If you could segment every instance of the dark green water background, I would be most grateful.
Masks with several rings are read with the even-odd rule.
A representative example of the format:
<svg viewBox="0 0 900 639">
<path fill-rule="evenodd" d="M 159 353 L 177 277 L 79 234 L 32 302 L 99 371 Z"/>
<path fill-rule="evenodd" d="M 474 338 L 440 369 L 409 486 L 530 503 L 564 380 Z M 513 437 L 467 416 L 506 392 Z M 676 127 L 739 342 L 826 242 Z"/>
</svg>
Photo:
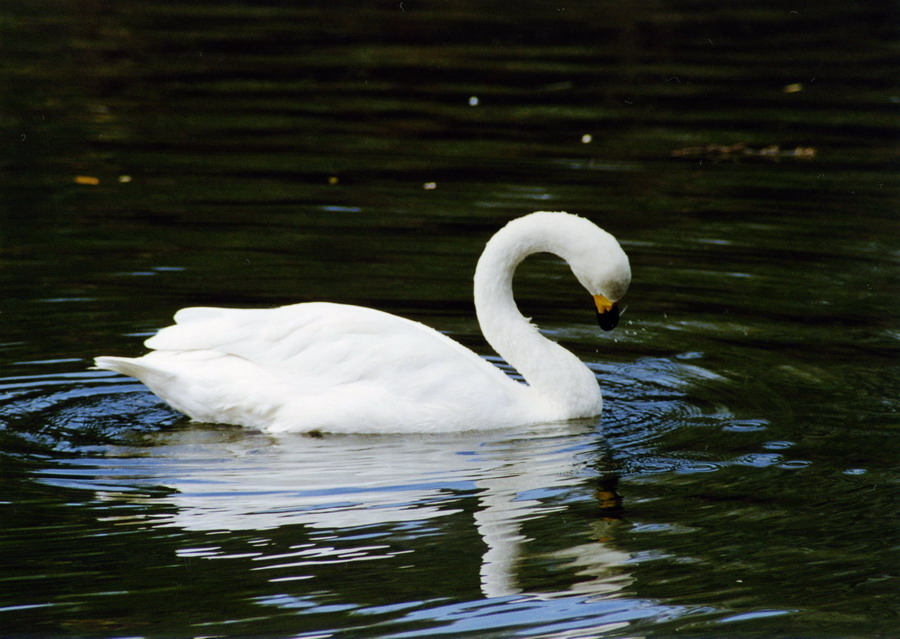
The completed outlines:
<svg viewBox="0 0 900 639">
<path fill-rule="evenodd" d="M 898 283 L 896 9 L 888 2 L 469 2 L 379 2 L 3 0 L 0 11 L 0 636 L 540 637 L 798 636 L 897 637 Z M 475 260 L 489 235 L 510 218 L 541 208 L 584 214 L 618 236 L 631 257 L 634 277 L 621 327 L 609 335 L 596 330 L 589 301 L 566 270 L 552 259 L 532 259 L 516 280 L 521 308 L 595 370 L 608 402 L 601 420 L 516 431 L 427 437 L 273 438 L 237 428 L 191 424 L 130 379 L 87 369 L 93 355 L 143 353 L 141 342 L 186 305 L 270 306 L 319 299 L 372 306 L 427 322 L 490 358 L 474 319 L 470 289 Z"/>
</svg>

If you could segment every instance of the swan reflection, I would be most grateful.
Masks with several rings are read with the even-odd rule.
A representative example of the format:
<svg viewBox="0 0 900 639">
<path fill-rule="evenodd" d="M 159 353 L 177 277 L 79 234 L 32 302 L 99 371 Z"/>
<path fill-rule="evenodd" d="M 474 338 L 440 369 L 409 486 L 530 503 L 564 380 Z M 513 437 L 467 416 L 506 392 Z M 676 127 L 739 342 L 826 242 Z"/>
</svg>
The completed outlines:
<svg viewBox="0 0 900 639">
<path fill-rule="evenodd" d="M 632 581 L 624 567 L 631 557 L 611 543 L 618 510 L 614 487 L 596 488 L 598 472 L 594 469 L 599 435 L 576 424 L 536 427 L 529 432 L 478 434 L 403 436 L 272 437 L 240 430 L 195 426 L 180 431 L 156 434 L 152 448 L 110 450 L 107 482 L 131 484 L 130 500 L 163 501 L 175 508 L 155 509 L 152 519 L 135 520 L 130 514 L 117 522 L 198 532 L 237 531 L 265 531 L 297 525 L 331 533 L 325 539 L 354 536 L 367 527 L 431 523 L 453 516 L 471 519 L 484 545 L 471 550 L 481 554 L 480 584 L 486 598 L 533 593 L 521 577 L 525 561 L 546 561 L 567 572 L 565 592 L 608 596 Z M 257 548 L 258 570 L 272 570 L 278 580 L 313 578 L 316 562 L 373 560 L 385 556 L 385 547 L 360 541 L 347 551 L 309 537 L 288 552 L 275 556 Z M 593 519 L 578 530 L 594 527 L 579 543 L 562 546 L 552 538 L 533 545 L 551 550 L 532 551 L 530 535 L 541 536 L 540 522 L 556 517 L 566 517 L 570 500 L 589 501 Z M 181 557 L 221 556 L 222 550 L 213 546 L 182 548 Z M 149 489 L 162 485 L 169 490 L 164 496 L 140 497 L 141 485 Z M 122 499 L 124 493 L 107 491 L 106 498 Z M 549 585 L 547 595 L 562 594 Z M 301 573 L 284 576 L 289 567 Z"/>
</svg>

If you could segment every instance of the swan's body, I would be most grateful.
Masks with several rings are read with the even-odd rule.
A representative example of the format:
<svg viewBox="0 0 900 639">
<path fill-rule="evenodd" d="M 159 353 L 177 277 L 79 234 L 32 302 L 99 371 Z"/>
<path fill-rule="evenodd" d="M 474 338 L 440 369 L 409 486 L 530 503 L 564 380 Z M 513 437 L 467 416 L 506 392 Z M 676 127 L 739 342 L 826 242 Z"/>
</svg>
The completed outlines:
<svg viewBox="0 0 900 639">
<path fill-rule="evenodd" d="M 601 412 L 601 394 L 594 374 L 570 352 L 542 336 L 519 312 L 512 297 L 512 277 L 517 266 L 528 254 L 551 252 L 565 259 L 582 285 L 594 296 L 599 316 L 612 317 L 603 328 L 613 327 L 618 314 L 614 303 L 623 296 L 631 279 L 628 259 L 614 238 L 585 219 L 564 213 L 539 212 L 511 221 L 488 242 L 476 268 L 474 292 L 477 316 L 485 338 L 528 382 L 521 384 L 468 349 L 425 325 L 369 308 L 326 303 L 304 303 L 272 309 L 185 308 L 175 315 L 176 322 L 145 342 L 154 351 L 140 358 L 97 357 L 95 366 L 136 377 L 170 405 L 198 421 L 243 425 L 275 432 L 428 432 L 489 428 L 593 416 Z"/>
</svg>

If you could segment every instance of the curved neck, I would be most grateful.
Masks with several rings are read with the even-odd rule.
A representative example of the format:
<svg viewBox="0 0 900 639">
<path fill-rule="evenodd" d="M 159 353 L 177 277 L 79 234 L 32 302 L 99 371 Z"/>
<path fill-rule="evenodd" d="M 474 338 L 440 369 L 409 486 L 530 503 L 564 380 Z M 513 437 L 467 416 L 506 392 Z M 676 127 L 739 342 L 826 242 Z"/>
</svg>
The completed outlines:
<svg viewBox="0 0 900 639">
<path fill-rule="evenodd" d="M 563 234 L 545 229 L 538 230 L 514 221 L 499 231 L 487 244 L 477 264 L 474 280 L 474 298 L 477 316 L 483 335 L 492 348 L 522 375 L 539 400 L 546 405 L 550 413 L 559 412 L 555 419 L 563 419 L 594 415 L 599 412 L 601 401 L 599 386 L 593 373 L 572 353 L 541 335 L 533 324 L 521 314 L 513 298 L 512 282 L 515 270 L 528 255 L 547 252 L 566 258 L 566 243 Z"/>
</svg>

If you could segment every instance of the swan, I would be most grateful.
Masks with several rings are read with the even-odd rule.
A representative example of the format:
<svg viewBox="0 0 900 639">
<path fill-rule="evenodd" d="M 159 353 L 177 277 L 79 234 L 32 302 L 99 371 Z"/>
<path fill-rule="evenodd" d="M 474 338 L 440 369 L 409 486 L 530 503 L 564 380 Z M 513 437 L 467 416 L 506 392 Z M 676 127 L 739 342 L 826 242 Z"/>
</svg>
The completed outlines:
<svg viewBox="0 0 900 639">
<path fill-rule="evenodd" d="M 139 358 L 101 356 L 94 359 L 95 367 L 135 377 L 169 405 L 196 421 L 239 425 L 271 432 L 390 433 L 445 432 L 507 427 L 595 416 L 601 413 L 602 397 L 595 375 L 572 353 L 540 334 L 535 326 L 519 312 L 511 293 L 514 270 L 530 254 L 549 252 L 564 259 L 593 300 L 599 327 L 610 331 L 619 321 L 618 303 L 632 280 L 628 258 L 614 237 L 585 218 L 563 212 L 540 211 L 511 220 L 487 242 L 474 274 L 474 299 L 478 322 L 488 344 L 523 376 L 525 384 L 512 379 L 500 369 L 448 337 L 420 323 L 370 308 L 323 302 L 307 302 L 270 309 L 186 308 L 176 312 L 174 325 L 162 329 L 144 343 L 152 351 Z"/>
</svg>

